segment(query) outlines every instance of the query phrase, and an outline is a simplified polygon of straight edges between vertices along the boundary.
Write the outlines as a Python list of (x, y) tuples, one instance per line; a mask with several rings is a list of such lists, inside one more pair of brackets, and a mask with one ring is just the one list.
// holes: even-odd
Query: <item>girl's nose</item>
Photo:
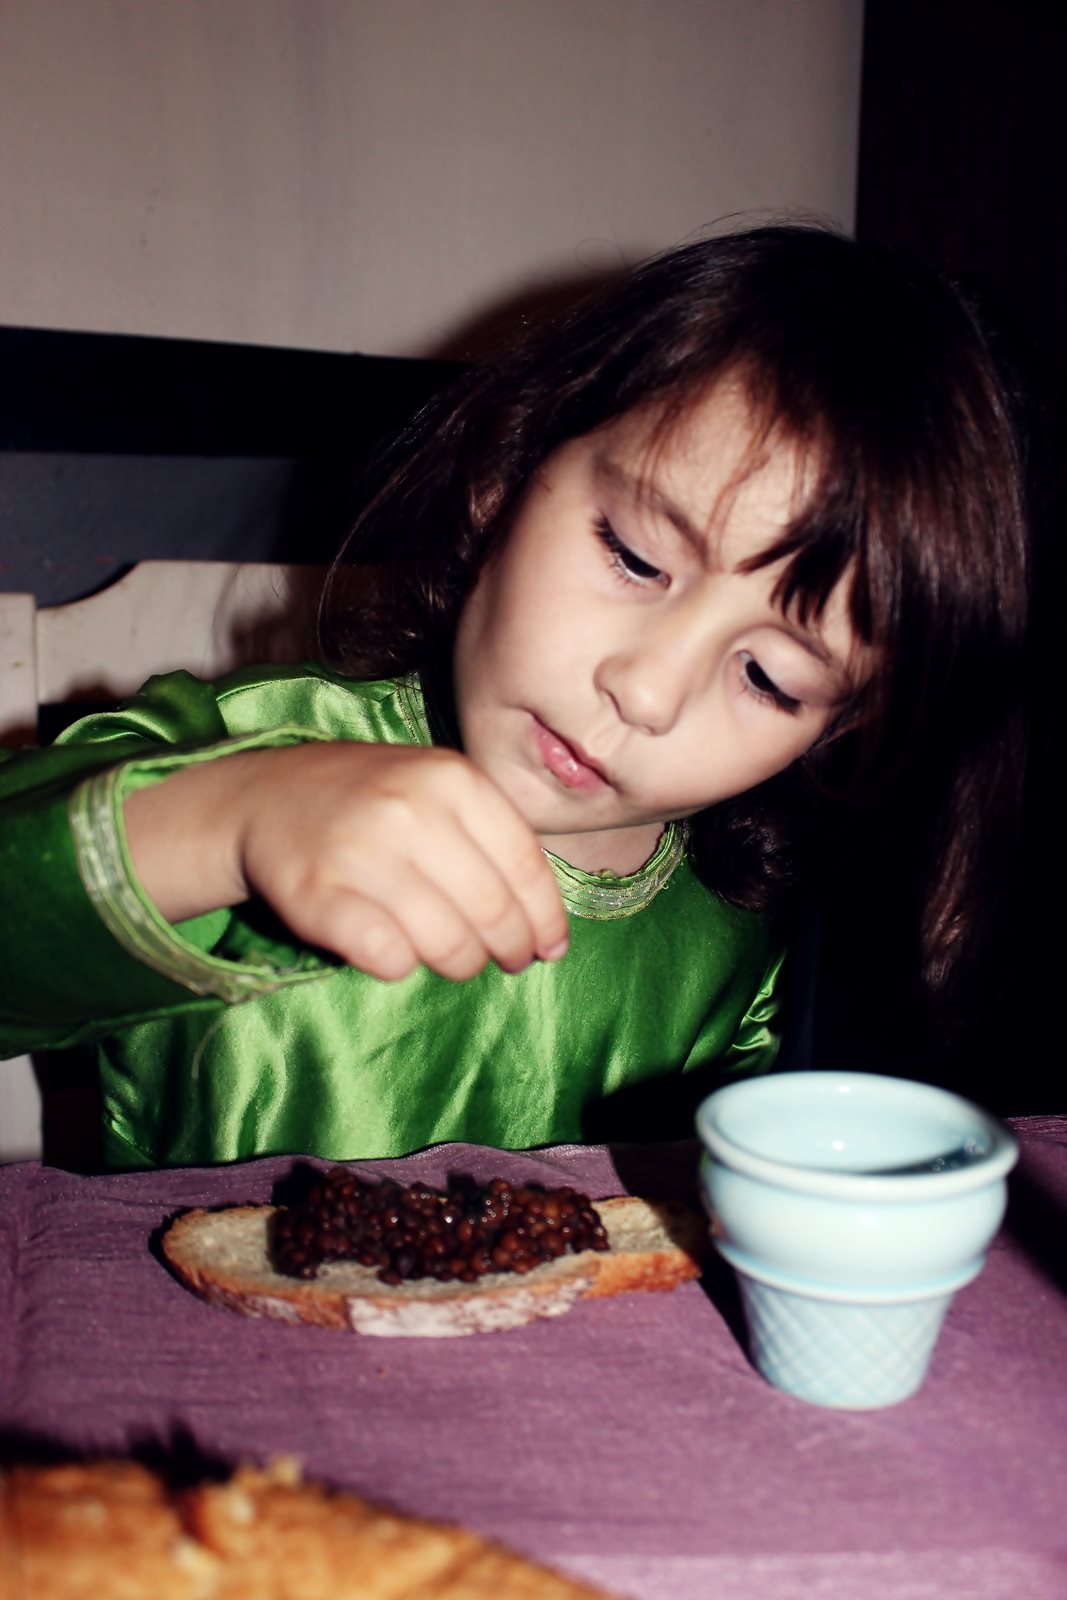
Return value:
[(655, 735), (667, 733), (674, 727), (694, 686), (697, 667), (693, 652), (685, 648), (681, 639), (649, 643), (642, 647), (621, 650), (604, 657), (594, 675), (595, 686), (612, 701), (621, 720), (628, 725)]

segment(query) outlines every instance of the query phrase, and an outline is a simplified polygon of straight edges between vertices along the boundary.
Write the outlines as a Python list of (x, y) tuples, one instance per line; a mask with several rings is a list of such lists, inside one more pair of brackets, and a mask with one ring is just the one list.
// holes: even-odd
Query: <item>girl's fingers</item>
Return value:
[[(522, 971), (539, 954), (532, 926), (521, 901), (481, 844), (458, 827), (428, 829), (424, 850), (413, 859), (394, 851), (339, 853), (332, 861), (333, 870), (305, 882), (293, 899), (298, 903), (302, 935), (333, 950), (345, 960), (379, 978), (404, 978), (419, 962), (449, 980), (462, 981), (477, 975), (491, 958), (505, 971)], [(543, 859), (536, 864), (549, 871), (551, 897), (560, 900), (553, 876)]]
[[(567, 949), (568, 925), (556, 879), (535, 836), (507, 798), (491, 782), (460, 757), (425, 768), (436, 780), (429, 803), (412, 810), (410, 800), (390, 804), (389, 824), (351, 841), (355, 853), (339, 869), (359, 892), (378, 902), (396, 919), (430, 968), (450, 977), (470, 976), (491, 958), (508, 971), (523, 970), (534, 958), (555, 959)], [(368, 854), (364, 843), (372, 835), (386, 841), (386, 848)], [(459, 924), (478, 944), (468, 944)]]
[(476, 976), (491, 958), (512, 971), (529, 964), (532, 954), (529, 929), (519, 906), (509, 897), (506, 905), (501, 894), (499, 919), (493, 928), (473, 922), (463, 899), (452, 894), (450, 885), (438, 876), (431, 880), (417, 870), (399, 870), (393, 874), (389, 911), (424, 965), (443, 977), (459, 982)]
[(302, 908), (300, 928), (293, 917), (294, 931), (311, 942), (333, 952), (350, 965), (375, 977), (388, 981), (397, 981), (409, 975), (419, 965), (420, 957), (397, 922), (376, 902), (345, 889), (335, 887), (311, 900)]
[(555, 959), (567, 949), (568, 923), (555, 878), (533, 832), (506, 796), (461, 754), (408, 748), (333, 744), (281, 750), (259, 758), (267, 781), (248, 791), (254, 798), (236, 831), (244, 883), (263, 894), (300, 937), (329, 948), (351, 964), (382, 978), (403, 977), (421, 961), (445, 977), (464, 980), (493, 959), (507, 970), (519, 971), (536, 958)]
[(464, 981), (480, 973), (492, 953), (452, 900), (414, 869), (394, 870), (388, 907), (375, 897), (333, 888), (316, 903), (306, 908), (318, 932), (316, 938), (354, 967), (391, 982), (407, 976), (420, 964), (452, 981)]
[(455, 980), (473, 976), (490, 958), (507, 971), (520, 971), (538, 954), (535, 935), (523, 905), (482, 846), (458, 831), (448, 850), (433, 859), (431, 874), (420, 860), (409, 870), (402, 864), (392, 869), (388, 907), (424, 961), (431, 969)]
[[(499, 924), (502, 928), (503, 948), (511, 958), (501, 964), (525, 966), (534, 956), (547, 961), (558, 958), (566, 949), (570, 930), (557, 881), (541, 847), (524, 820), (500, 792), (489, 784), (489, 798), (476, 836), (468, 833), (468, 839), (480, 858), (494, 869), (492, 879), (480, 872), (457, 887), (477, 929), (491, 931)], [(517, 924), (501, 915), (498, 884), (502, 883), (506, 894), (521, 911), (530, 939), (529, 953), (524, 955), (519, 944), (510, 942), (517, 934)], [(495, 958), (500, 959), (497, 944), (490, 945)], [(465, 858), (455, 857), (457, 870)]]

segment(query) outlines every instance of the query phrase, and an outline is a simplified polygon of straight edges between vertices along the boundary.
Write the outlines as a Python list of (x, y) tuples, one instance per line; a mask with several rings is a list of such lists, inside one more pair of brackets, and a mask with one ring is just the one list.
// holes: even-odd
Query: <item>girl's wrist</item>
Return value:
[(183, 768), (130, 795), (125, 802), (125, 823), (129, 855), (140, 884), (165, 919), (175, 923), (206, 912), (241, 903), (250, 896), (243, 869), (240, 842), (243, 832), (242, 801), (249, 788), (248, 762), (253, 753), (242, 753)]

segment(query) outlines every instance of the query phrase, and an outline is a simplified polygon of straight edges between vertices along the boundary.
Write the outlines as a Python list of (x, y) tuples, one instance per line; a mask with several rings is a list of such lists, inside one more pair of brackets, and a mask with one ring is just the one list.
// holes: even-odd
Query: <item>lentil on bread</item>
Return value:
[(287, 1276), (309, 1279), (326, 1263), (352, 1259), (367, 1267), (377, 1267), (380, 1281), (394, 1285), (423, 1278), (473, 1283), (486, 1273), (510, 1271), (523, 1274), (570, 1251), (608, 1250), (607, 1232), (589, 1198), (571, 1187), (515, 1186), (499, 1177), (482, 1186), (471, 1179), (453, 1176), (447, 1191), (416, 1183), (404, 1187), (392, 1180), (374, 1182), (362, 1179), (342, 1166), (335, 1166), (313, 1185), (303, 1203), (274, 1212), (269, 1249), (276, 1269)]

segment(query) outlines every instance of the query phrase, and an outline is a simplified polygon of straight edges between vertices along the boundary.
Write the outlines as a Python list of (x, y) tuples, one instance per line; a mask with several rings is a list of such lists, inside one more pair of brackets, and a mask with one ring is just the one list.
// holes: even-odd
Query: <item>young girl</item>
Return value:
[(691, 1104), (722, 1075), (768, 1068), (776, 1054), (788, 905), (840, 816), (857, 817), (865, 797), (924, 794), (929, 848), (916, 944), (927, 988), (944, 993), (977, 935), (997, 840), (1018, 796), (1017, 682), (1025, 616), (1026, 560), (1018, 454), (1005, 393), (979, 326), (951, 289), (924, 271), (820, 229), (781, 226), (710, 239), (655, 260), (548, 332), (475, 371), (415, 421), (385, 464), (360, 535), (387, 556), (372, 596), (338, 565), (322, 610), (331, 666), (241, 671), (214, 685), (180, 674), (152, 680), (126, 709), (77, 723), (56, 746), (0, 767), (5, 904), (1, 1021), (8, 1053), (95, 1040), (103, 1079), (105, 1160), (120, 1167), (225, 1161), (276, 1151), (373, 1158), (457, 1138), (514, 1148), (616, 1133), (689, 1133)]

